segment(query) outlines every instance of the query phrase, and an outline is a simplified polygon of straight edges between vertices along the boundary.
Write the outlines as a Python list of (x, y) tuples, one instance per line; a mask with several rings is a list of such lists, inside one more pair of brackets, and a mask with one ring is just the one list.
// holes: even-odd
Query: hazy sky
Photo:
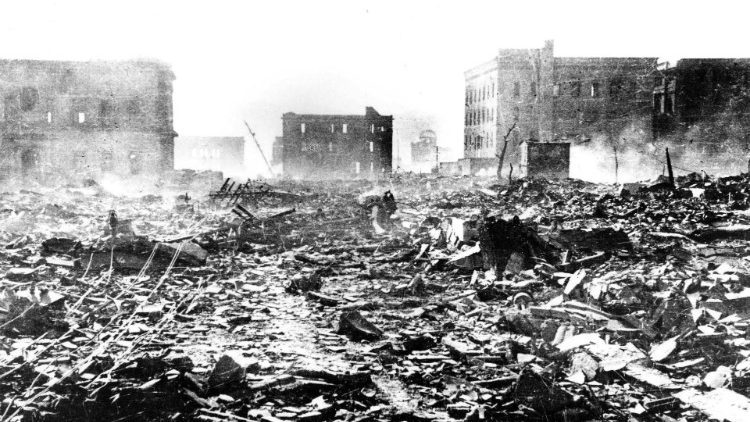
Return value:
[[(174, 98), (175, 130), (182, 135), (245, 135), (242, 119), (247, 119), (269, 151), (273, 138), (281, 133), (281, 114), (285, 112), (361, 114), (369, 104), (382, 113), (395, 115), (396, 138), (410, 143), (410, 126), (420, 127), (431, 121), (441, 146), (453, 149), (452, 159), (460, 156), (463, 140), (463, 71), (493, 57), (498, 48), (539, 48), (545, 39), (554, 39), (557, 56), (656, 56), (668, 61), (681, 57), (749, 57), (748, 8), (740, 1), (664, 1), (516, 1), (288, 1), (68, 1), (43, 1), (1, 2), (3, 19), (0, 29), (0, 58), (66, 59), (70, 60), (156, 58), (171, 64), (176, 75)], [(254, 148), (247, 148), (251, 166), (261, 165)]]

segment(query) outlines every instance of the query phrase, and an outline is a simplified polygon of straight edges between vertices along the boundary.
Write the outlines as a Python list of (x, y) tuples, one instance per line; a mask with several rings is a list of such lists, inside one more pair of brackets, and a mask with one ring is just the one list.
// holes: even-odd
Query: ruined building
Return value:
[(498, 156), (502, 152), (504, 140), (508, 140), (505, 163), (517, 163), (520, 159), (520, 145), (522, 141), (578, 141), (617, 142), (629, 136), (645, 141), (651, 140), (652, 124), (651, 100), (654, 74), (657, 64), (657, 58), (578, 58), (554, 57), (553, 42), (548, 40), (542, 49), (501, 49), (495, 58), (465, 72), (465, 106), (464, 159), (458, 162), (463, 173), (474, 173), (483, 168), (495, 170)]
[(419, 171), (430, 171), (438, 165), (439, 155), (437, 143), (437, 137), (434, 131), (428, 129), (420, 132), (418, 140), (411, 143), (411, 156), (412, 166)]
[(303, 179), (325, 179), (359, 177), (364, 178), (375, 178), (391, 172), (392, 160), (392, 129), (393, 117), (381, 115), (372, 107), (367, 107), (364, 115), (324, 115), (285, 113), (282, 118), (283, 124), (283, 144), (281, 148), (284, 176)]
[(241, 137), (215, 137), (181, 136), (175, 139), (175, 155), (174, 160), (176, 169), (208, 170), (221, 171), (225, 177), (240, 177), (246, 175), (244, 160), (245, 146), (245, 139)]
[(750, 59), (707, 59), (693, 58), (679, 60), (676, 66), (665, 69), (655, 77), (655, 86), (653, 94), (654, 131), (656, 138), (669, 138), (691, 144), (698, 150), (704, 152), (715, 152), (729, 141), (747, 148), (749, 139), (750, 127), (747, 117), (750, 112)]
[(2, 119), (2, 156), (0, 160), (0, 176), (33, 178), (51, 180), (60, 177), (86, 178), (108, 173), (125, 176), (152, 175), (173, 168), (174, 131), (173, 127), (172, 90), (173, 74), (166, 64), (150, 61), (93, 62), (36, 61), (31, 60), (0, 60), (0, 107)]

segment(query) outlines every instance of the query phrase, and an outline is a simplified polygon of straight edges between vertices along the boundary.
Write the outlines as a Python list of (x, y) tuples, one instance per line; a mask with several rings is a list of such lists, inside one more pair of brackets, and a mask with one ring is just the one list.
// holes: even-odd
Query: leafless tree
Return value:
[(500, 154), (496, 154), (496, 157), (499, 159), (497, 171), (497, 176), (499, 182), (502, 178), (501, 173), (503, 166), (504, 159), (509, 141), (509, 137), (513, 131), (517, 126), (517, 121), (516, 119), (503, 138), (503, 146)]

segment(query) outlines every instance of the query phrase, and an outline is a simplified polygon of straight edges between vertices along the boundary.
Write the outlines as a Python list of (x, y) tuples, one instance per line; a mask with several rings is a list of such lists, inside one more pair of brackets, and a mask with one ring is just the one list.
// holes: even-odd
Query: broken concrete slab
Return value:
[(341, 313), (339, 321), (339, 326), (338, 333), (347, 335), (351, 340), (378, 340), (383, 334), (382, 330), (377, 327), (366, 319), (357, 311), (350, 311)]

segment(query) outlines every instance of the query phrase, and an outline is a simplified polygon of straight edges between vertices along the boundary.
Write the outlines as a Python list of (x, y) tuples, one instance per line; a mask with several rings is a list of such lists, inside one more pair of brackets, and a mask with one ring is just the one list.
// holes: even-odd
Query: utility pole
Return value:
[(243, 120), (244, 123), (252, 137), (264, 161), (267, 166), (272, 177), (275, 177), (272, 167), (268, 161), (254, 133), (247, 122)]
[(666, 162), (668, 173), (669, 183), (672, 189), (676, 188), (675, 187), (674, 175), (670, 156), (669, 152), (668, 147), (665, 149), (666, 155)]
[(435, 146), (435, 173), (439, 173), (439, 148), (436, 141)]

